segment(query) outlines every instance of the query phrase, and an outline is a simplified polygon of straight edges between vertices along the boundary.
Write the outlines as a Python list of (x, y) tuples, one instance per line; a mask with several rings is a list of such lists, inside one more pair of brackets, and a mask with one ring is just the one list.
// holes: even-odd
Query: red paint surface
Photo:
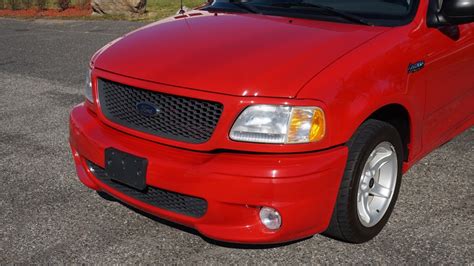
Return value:
[[(102, 115), (98, 101), (77, 106), (71, 113), (71, 142), (79, 177), (84, 184), (96, 190), (103, 190), (136, 207), (158, 216), (195, 228), (208, 237), (231, 242), (260, 243), (282, 242), (300, 238), (324, 231), (329, 222), (347, 156), (345, 144), (361, 124), (377, 110), (387, 105), (396, 104), (406, 109), (410, 117), (409, 159), (404, 166), (405, 171), (430, 151), (474, 124), (474, 23), (442, 30), (426, 27), (427, 0), (422, 0), (415, 20), (404, 26), (389, 28), (295, 19), (247, 14), (207, 14), (163, 20), (131, 33), (100, 50), (92, 59), (93, 79), (99, 77), (150, 90), (221, 102), (224, 106), (224, 111), (212, 138), (204, 144), (190, 144), (148, 135), (112, 123)], [(327, 135), (320, 143), (283, 145), (234, 142), (227, 137), (232, 124), (245, 106), (260, 104), (312, 105), (321, 107), (326, 114)], [(84, 158), (104, 167), (104, 148), (114, 147), (150, 160), (147, 184), (172, 191), (204, 198), (209, 202), (208, 212), (199, 220), (156, 208), (128, 197), (102, 184), (84, 168)], [(268, 232), (258, 221), (259, 206), (273, 206), (281, 212), (284, 226), (278, 232)], [(421, 60), (426, 62), (426, 67), (417, 73), (407, 74), (408, 65)], [(458, 29), (459, 39), (449, 35)]]

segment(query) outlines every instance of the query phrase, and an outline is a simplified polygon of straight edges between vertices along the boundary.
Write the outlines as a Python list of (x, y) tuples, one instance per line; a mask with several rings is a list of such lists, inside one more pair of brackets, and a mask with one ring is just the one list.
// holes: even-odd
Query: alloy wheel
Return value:
[(359, 219), (362, 225), (366, 227), (373, 227), (383, 218), (385, 213), (390, 205), (396, 186), (398, 171), (398, 162), (396, 150), (392, 144), (388, 142), (382, 142), (373, 149), (364, 166), (359, 182), (359, 186), (357, 196), (357, 210)]

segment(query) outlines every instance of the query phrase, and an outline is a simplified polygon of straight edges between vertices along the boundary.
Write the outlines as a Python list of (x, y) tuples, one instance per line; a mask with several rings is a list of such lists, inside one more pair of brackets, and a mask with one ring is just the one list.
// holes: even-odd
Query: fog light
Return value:
[(272, 208), (267, 207), (262, 207), (259, 214), (262, 223), (265, 227), (271, 230), (276, 230), (280, 228), (281, 226), (281, 217), (278, 211)]

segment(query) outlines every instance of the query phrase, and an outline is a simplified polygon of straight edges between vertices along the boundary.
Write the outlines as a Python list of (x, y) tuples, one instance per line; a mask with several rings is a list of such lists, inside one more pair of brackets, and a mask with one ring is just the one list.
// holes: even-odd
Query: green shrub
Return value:
[(11, 10), (19, 10), (20, 8), (20, 4), (19, 0), (9, 0), (7, 1), (9, 5)]
[(47, 7), (47, 0), (36, 0), (36, 5), (39, 10), (45, 10)]
[(69, 8), (71, 3), (71, 0), (57, 0), (58, 7), (62, 10), (64, 11), (65, 10)]

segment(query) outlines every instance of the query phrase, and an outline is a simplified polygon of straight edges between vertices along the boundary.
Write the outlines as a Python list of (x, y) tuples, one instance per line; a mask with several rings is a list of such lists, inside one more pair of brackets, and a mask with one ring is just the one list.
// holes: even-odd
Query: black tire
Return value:
[[(380, 233), (387, 222), (391, 214), (397, 199), (401, 183), (403, 156), (403, 145), (398, 131), (391, 125), (382, 121), (370, 119), (363, 123), (347, 144), (349, 150), (348, 159), (329, 227), (323, 234), (332, 238), (351, 243), (362, 243), (370, 240)], [(366, 227), (360, 222), (357, 211), (357, 195), (360, 177), (364, 166), (372, 150), (379, 144), (386, 141), (390, 142), (396, 150), (398, 163), (398, 174), (395, 189), (389, 207), (380, 221), (372, 227)]]

